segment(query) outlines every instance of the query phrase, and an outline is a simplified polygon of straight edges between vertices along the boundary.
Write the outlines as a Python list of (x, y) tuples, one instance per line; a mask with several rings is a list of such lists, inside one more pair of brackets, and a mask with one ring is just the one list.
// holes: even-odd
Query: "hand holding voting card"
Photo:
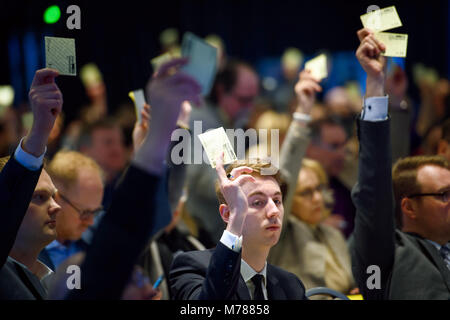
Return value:
[(77, 76), (76, 66), (75, 39), (68, 38), (50, 37), (45, 37), (45, 47), (46, 63), (46, 67), (55, 69), (59, 71), (60, 75), (66, 75)]
[(400, 19), (396, 10), (395, 6), (393, 6), (378, 10), (372, 11), (361, 16), (361, 20), (364, 27), (370, 29), (375, 32), (379, 32), (396, 28), (402, 26)]
[(212, 168), (216, 168), (216, 159), (220, 156), (223, 151), (224, 155), (224, 164), (228, 164), (232, 162), (237, 160), (236, 156), (226, 133), (223, 127), (219, 127), (221, 128), (214, 129), (198, 135), (198, 137), (204, 148)]
[(369, 29), (375, 32), (374, 36), (386, 46), (386, 50), (382, 55), (390, 57), (406, 57), (408, 37), (407, 34), (390, 33), (382, 32), (388, 30), (402, 26), (402, 25), (395, 6), (391, 6), (383, 9), (370, 12), (360, 17), (364, 27)]
[(141, 113), (142, 110), (146, 102), (143, 89), (138, 89), (140, 90), (136, 90), (129, 93), (130, 98), (132, 99), (135, 105), (136, 116), (137, 118), (138, 123), (141, 123), (142, 118)]
[(181, 70), (194, 78), (202, 87), (202, 93), (204, 96), (208, 95), (213, 83), (217, 69), (217, 49), (202, 39), (187, 31), (183, 37), (181, 51), (183, 57), (189, 58), (189, 62), (181, 68)]
[(309, 70), (311, 71), (311, 75), (319, 81), (320, 81), (328, 76), (327, 62), (327, 58), (325, 54), (321, 54), (315, 58), (308, 61), (305, 65), (305, 70)]

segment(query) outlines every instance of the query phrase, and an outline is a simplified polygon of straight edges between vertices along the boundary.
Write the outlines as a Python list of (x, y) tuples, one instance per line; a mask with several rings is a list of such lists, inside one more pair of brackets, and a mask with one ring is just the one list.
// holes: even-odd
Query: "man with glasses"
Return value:
[(40, 256), (43, 261), (52, 269), (56, 269), (62, 261), (76, 253), (81, 251), (85, 251), (88, 244), (86, 240), (82, 239), (82, 235), (90, 226), (94, 224), (94, 217), (102, 211), (101, 204), (104, 190), (101, 169), (94, 160), (78, 152), (72, 151), (59, 151), (54, 157), (48, 166), (48, 171), (58, 191), (56, 195), (56, 199), (61, 207), (61, 213), (57, 216), (56, 224), (57, 238), (44, 249)]
[[(356, 57), (367, 74), (366, 93), (362, 115), (358, 123), (358, 133), (360, 145), (358, 182), (352, 193), (352, 198), (357, 209), (352, 252), (353, 274), (365, 299), (450, 299), (450, 204), (449, 200), (450, 180), (450, 171), (448, 162), (443, 158), (435, 156), (410, 157), (399, 160), (391, 172), (390, 121), (388, 114), (388, 98), (385, 94), (385, 82), (386, 58), (380, 54), (387, 48), (374, 37), (374, 33), (366, 28), (357, 32), (361, 43), (356, 53)], [(394, 221), (395, 206), (397, 210), (398, 216), (396, 227)]]

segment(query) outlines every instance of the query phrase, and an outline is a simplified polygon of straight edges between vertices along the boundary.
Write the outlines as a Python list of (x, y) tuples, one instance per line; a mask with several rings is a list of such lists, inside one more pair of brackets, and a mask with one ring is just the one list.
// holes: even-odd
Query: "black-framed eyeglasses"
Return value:
[(94, 210), (82, 210), (80, 209), (76, 206), (66, 197), (59, 192), (58, 191), (58, 196), (71, 206), (71, 207), (75, 209), (80, 216), (80, 219), (83, 220), (88, 220), (91, 215), (94, 217), (101, 213), (103, 210), (103, 206), (101, 206), (98, 208)]
[(437, 198), (441, 201), (447, 203), (450, 199), (450, 190), (448, 190), (438, 193), (421, 193), (413, 194), (406, 197), (410, 198), (427, 196), (433, 196)]

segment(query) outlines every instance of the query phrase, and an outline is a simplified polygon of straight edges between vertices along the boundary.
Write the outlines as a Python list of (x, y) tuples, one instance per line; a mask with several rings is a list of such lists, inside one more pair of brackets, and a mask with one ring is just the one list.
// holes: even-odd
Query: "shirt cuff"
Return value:
[(388, 116), (388, 96), (384, 96), (382, 97), (371, 97), (364, 99), (363, 104), (363, 110), (361, 115), (361, 119), (365, 121), (370, 121), (374, 122), (387, 120)]
[(226, 230), (224, 230), (224, 232), (220, 240), (220, 242), (226, 246), (230, 249), (236, 252), (240, 252), (242, 245), (242, 236), (239, 237), (233, 234)]
[(45, 151), (44, 152), (40, 157), (36, 157), (28, 153), (24, 150), (23, 150), (21, 146), (24, 139), (25, 138), (22, 138), (14, 154), (14, 157), (16, 161), (26, 168), (32, 171), (36, 171), (37, 170), (42, 166), (44, 157), (46, 153), (47, 149), (47, 147), (45, 147)]

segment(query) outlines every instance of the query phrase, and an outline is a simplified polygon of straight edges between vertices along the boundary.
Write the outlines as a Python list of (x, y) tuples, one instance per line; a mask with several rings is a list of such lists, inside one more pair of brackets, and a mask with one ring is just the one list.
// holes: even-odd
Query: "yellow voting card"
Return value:
[(400, 19), (395, 6), (391, 6), (383, 9), (372, 11), (361, 16), (361, 20), (364, 27), (373, 30), (371, 31), (379, 32), (388, 30), (402, 26)]
[(325, 54), (322, 54), (306, 62), (305, 66), (305, 70), (309, 70), (311, 71), (311, 75), (319, 81), (328, 76), (327, 62), (327, 58)]
[(224, 151), (224, 164), (227, 164), (237, 160), (236, 156), (226, 133), (223, 127), (221, 127), (216, 129), (210, 130), (202, 134), (199, 134), (198, 137), (204, 148), (209, 161), (212, 167), (215, 168), (216, 166), (216, 160)]
[(376, 39), (380, 41), (386, 46), (386, 50), (383, 56), (396, 57), (406, 57), (407, 51), (408, 35), (406, 34), (389, 33), (383, 32), (379, 32), (374, 35)]

